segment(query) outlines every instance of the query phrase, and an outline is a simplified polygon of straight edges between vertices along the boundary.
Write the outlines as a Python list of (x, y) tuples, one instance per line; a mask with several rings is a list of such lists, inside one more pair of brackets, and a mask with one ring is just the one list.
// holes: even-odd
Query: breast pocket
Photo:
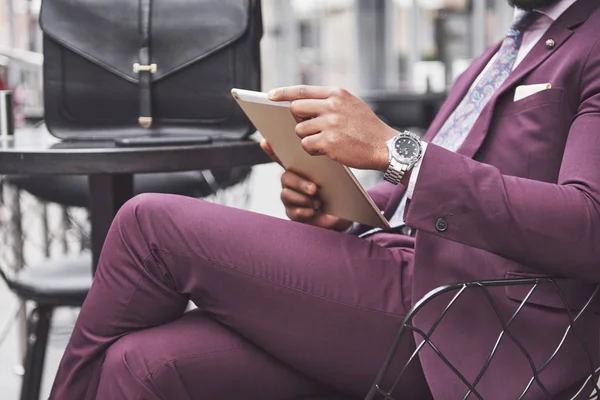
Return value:
[(552, 88), (550, 89), (543, 90), (518, 101), (511, 101), (502, 109), (498, 110), (498, 115), (502, 116), (505, 115), (513, 115), (525, 112), (542, 106), (556, 104), (560, 103), (562, 100), (563, 88)]

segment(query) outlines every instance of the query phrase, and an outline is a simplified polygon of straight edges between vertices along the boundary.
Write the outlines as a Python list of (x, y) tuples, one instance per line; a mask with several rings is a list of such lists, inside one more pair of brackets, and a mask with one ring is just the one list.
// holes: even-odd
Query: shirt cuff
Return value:
[(351, 233), (357, 229), (360, 225), (359, 223), (355, 222), (353, 222), (348, 228), (342, 231), (339, 232), (342, 233)]
[(421, 140), (422, 152), (421, 158), (413, 167), (407, 188), (406, 195), (408, 199), (411, 199), (415, 188), (423, 158), (424, 158), (427, 147), (427, 143), (422, 141)]

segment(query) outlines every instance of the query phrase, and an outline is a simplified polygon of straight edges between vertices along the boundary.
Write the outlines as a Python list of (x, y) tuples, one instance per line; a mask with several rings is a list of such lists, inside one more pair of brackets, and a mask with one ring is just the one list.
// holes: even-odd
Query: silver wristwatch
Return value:
[(384, 175), (385, 180), (396, 185), (400, 183), (405, 173), (409, 170), (419, 161), (422, 156), (423, 151), (420, 139), (417, 135), (409, 131), (405, 131), (386, 142), (389, 152), (389, 165), (387, 170)]

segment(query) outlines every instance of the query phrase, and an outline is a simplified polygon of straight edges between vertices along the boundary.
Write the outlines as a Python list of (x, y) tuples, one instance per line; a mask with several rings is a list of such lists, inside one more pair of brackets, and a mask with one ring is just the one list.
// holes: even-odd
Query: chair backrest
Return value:
[[(439, 287), (431, 291), (417, 303), (406, 316), (378, 374), (365, 400), (381, 399), (395, 400), (393, 393), (409, 365), (417, 359), (420, 351), (425, 348), (431, 349), (439, 358), (465, 385), (465, 394), (463, 399), (472, 398), (483, 399), (476, 387), (485, 374), (498, 350), (501, 340), (505, 337), (516, 345), (527, 360), (531, 368), (532, 375), (518, 399), (524, 398), (533, 385), (537, 385), (549, 400), (551, 395), (540, 379), (540, 374), (549, 366), (565, 343), (568, 335), (572, 335), (582, 347), (589, 361), (590, 375), (572, 399), (578, 398), (585, 390), (593, 391), (589, 399), (597, 399), (600, 392), (598, 385), (600, 366), (596, 365), (599, 357), (591, 352), (588, 345), (581, 338), (575, 324), (586, 312), (593, 312), (592, 305), (599, 295), (600, 282), (590, 296), (576, 311), (568, 304), (566, 296), (559, 284), (560, 278), (543, 278), (510, 279), (469, 282)], [(483, 292), (501, 326), (497, 339), (480, 371), (475, 378), (470, 380), (453, 364), (449, 360), (431, 340), (431, 337), (452, 308), (465, 293), (474, 290), (479, 290)], [(526, 304), (541, 287), (552, 288), (564, 305), (564, 311), (567, 317), (562, 338), (550, 356), (540, 365), (535, 364), (531, 355), (520, 340), (512, 334), (509, 328), (525, 307)], [(510, 318), (506, 319), (501, 313), (490, 289), (501, 287), (505, 288), (521, 286), (526, 288), (526, 294)], [(398, 347), (403, 336), (414, 334), (422, 339), (416, 345), (416, 349), (394, 380), (389, 378), (389, 370), (397, 354)], [(430, 303), (435, 299), (439, 300), (445, 295), (450, 299), (428, 331), (424, 332), (413, 325), (413, 319)], [(384, 387), (383, 381), (392, 383)]]

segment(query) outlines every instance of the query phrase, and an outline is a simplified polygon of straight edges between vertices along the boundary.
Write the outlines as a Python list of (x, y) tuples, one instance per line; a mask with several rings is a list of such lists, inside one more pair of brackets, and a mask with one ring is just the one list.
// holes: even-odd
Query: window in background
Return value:
[(397, 57), (399, 61), (399, 88), (420, 92), (434, 91), (445, 91), (470, 63), (473, 58), (480, 54), (486, 47), (503, 37), (506, 28), (510, 23), (512, 12), (506, 0), (394, 0), (396, 16), (395, 36)]

